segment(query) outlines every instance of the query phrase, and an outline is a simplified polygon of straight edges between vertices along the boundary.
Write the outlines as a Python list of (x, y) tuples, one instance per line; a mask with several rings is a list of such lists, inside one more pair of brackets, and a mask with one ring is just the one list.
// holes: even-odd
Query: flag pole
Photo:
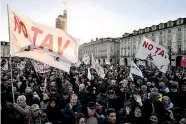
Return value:
[[(15, 97), (13, 85), (13, 81), (12, 70), (12, 57), (10, 54), (10, 60), (9, 58), (10, 63), (10, 67), (11, 79), (12, 93), (13, 99), (13, 103), (15, 103)], [(9, 14), (9, 6), (7, 3), (7, 8), (8, 22), (8, 26), (9, 38), (9, 42), (11, 42), (10, 32), (10, 27)], [(10, 51), (11, 49), (11, 43), (10, 44)]]
[(15, 98), (14, 89), (13, 86), (14, 88), (13, 83), (12, 68), (12, 58), (10, 54), (10, 67), (11, 79), (12, 90), (13, 102), (14, 104), (15, 102)]

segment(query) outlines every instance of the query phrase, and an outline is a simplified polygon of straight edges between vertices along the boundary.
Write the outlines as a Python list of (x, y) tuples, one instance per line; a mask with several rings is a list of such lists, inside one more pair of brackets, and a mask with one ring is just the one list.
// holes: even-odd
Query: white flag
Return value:
[(51, 71), (51, 66), (48, 65), (40, 62), (39, 61), (31, 60), (31, 62), (36, 72), (41, 73), (46, 73)]
[(90, 68), (88, 68), (88, 73), (87, 77), (90, 81), (91, 79), (91, 77)]
[(99, 75), (103, 80), (105, 76), (104, 70), (100, 65), (97, 73), (98, 73), (98, 77)]
[(105, 64), (110, 65), (110, 63), (107, 59), (105, 62)]
[(95, 69), (96, 69), (96, 61), (93, 55), (93, 53), (91, 53), (91, 67)]
[(62, 58), (51, 56), (53, 55), (50, 55), (44, 51), (42, 50), (35, 49), (34, 51), (28, 51), (14, 54), (14, 56), (23, 57), (31, 58), (33, 59), (41, 62), (56, 68), (63, 70), (67, 72), (69, 72), (71, 65), (72, 64), (68, 61), (62, 59)]
[(129, 76), (129, 78), (133, 81), (134, 81), (133, 77), (130, 71)]
[[(67, 60), (70, 62), (74, 63), (78, 61), (78, 54), (79, 42), (69, 35), (62, 30), (57, 28), (53, 28), (37, 23), (34, 22), (28, 18), (15, 11), (10, 8), (8, 8), (9, 21), (10, 41), (10, 55), (13, 55), (17, 53), (22, 52), (26, 49), (33, 47), (39, 49), (40, 49), (51, 55), (56, 56), (62, 58), (62, 60)], [(32, 49), (33, 51), (36, 49)]]
[(90, 57), (86, 54), (85, 53), (82, 60), (84, 63), (85, 64), (87, 65), (90, 61)]
[(7, 71), (8, 69), (8, 62), (9, 61), (5, 60), (6, 61), (5, 65), (1, 68), (3, 71)]
[(131, 62), (130, 73), (132, 74), (139, 75), (137, 76), (143, 77), (143, 75), (141, 71), (133, 61)]
[(78, 62), (75, 63), (74, 66), (79, 67), (81, 64), (81, 62), (78, 58)]
[(142, 59), (143, 60), (147, 60), (151, 62), (161, 71), (165, 73), (167, 71), (169, 63), (170, 63), (169, 59), (169, 55), (167, 53), (167, 49), (160, 45), (155, 43), (149, 39), (144, 37), (143, 37), (140, 45), (138, 50), (136, 54), (136, 58)]

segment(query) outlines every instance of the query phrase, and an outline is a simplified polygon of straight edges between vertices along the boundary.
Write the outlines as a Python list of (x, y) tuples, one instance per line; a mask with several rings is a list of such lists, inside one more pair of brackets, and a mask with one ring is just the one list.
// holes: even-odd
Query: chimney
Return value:
[(64, 10), (63, 15), (66, 20), (67, 18), (67, 10)]
[(96, 38), (96, 41), (98, 41), (98, 38)]

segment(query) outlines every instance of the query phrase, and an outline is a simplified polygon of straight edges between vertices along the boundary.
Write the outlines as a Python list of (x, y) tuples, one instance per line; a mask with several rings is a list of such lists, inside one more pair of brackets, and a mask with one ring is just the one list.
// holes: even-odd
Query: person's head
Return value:
[(161, 87), (166, 85), (165, 84), (164, 82), (159, 82), (159, 86)]
[(45, 101), (49, 100), (50, 97), (49, 97), (47, 93), (46, 92), (43, 96), (43, 101)]
[(142, 117), (142, 113), (140, 108), (139, 107), (135, 107), (134, 112), (134, 116), (137, 117)]
[(9, 81), (5, 81), (3, 84), (5, 88), (8, 88), (10, 84), (10, 82)]
[(186, 80), (185, 80), (182, 85), (182, 90), (185, 91), (186, 91)]
[(15, 85), (13, 88), (13, 92), (16, 92), (17, 91), (17, 87)]
[(170, 102), (170, 98), (167, 96), (163, 96), (162, 101), (162, 102), (164, 105), (168, 105)]
[(100, 99), (96, 101), (96, 110), (99, 114), (100, 113), (104, 110), (104, 101)]
[(76, 105), (78, 101), (78, 96), (76, 94), (72, 94), (70, 97), (70, 102), (72, 105)]
[(158, 124), (159, 121), (158, 116), (158, 115), (154, 113), (155, 114), (151, 114), (150, 118), (149, 121), (150, 119), (150, 124)]
[(56, 106), (56, 102), (53, 98), (51, 101), (50, 99), (49, 105), (53, 108), (57, 107)]
[(35, 83), (36, 82), (32, 81), (30, 83), (30, 87), (34, 87)]
[(32, 80), (32, 76), (31, 75), (28, 77), (28, 81), (31, 81)]
[(45, 90), (45, 83), (41, 83), (40, 88), (40, 89), (43, 93)]
[(143, 93), (147, 92), (147, 86), (146, 85), (142, 85), (141, 88), (141, 92)]
[(51, 81), (50, 84), (51, 87), (55, 87), (56, 86), (56, 82), (55, 81)]
[(25, 91), (25, 95), (32, 95), (33, 93), (33, 92), (31, 88), (32, 87), (27, 87)]
[(87, 108), (87, 110), (89, 117), (94, 117), (95, 112), (96, 108), (96, 103), (92, 102), (89, 102)]
[(85, 84), (80, 84), (79, 86), (79, 90), (80, 92), (84, 90), (85, 86)]
[(17, 100), (17, 104), (22, 107), (22, 106), (26, 105), (26, 97), (23, 95), (19, 95), (21, 96), (18, 96)]
[(70, 95), (74, 94), (73, 93), (73, 89), (72, 86), (68, 86), (67, 88), (69, 96)]
[(76, 124), (86, 124), (86, 120), (84, 114), (82, 113), (78, 113), (76, 116)]
[(40, 112), (40, 110), (39, 105), (35, 104), (31, 105), (30, 109), (32, 117), (35, 117), (39, 116)]
[(179, 122), (179, 124), (186, 124), (186, 117), (182, 118), (181, 118)]
[(65, 90), (62, 94), (64, 100), (67, 100), (69, 97), (67, 90), (66, 92)]
[(152, 85), (152, 83), (151, 82), (147, 82), (147, 87), (151, 87)]
[(107, 114), (108, 122), (111, 124), (115, 124), (116, 122), (116, 111), (114, 109), (110, 108), (109, 110), (108, 108)]
[(57, 89), (54, 87), (53, 86), (50, 90), (50, 94), (53, 95), (55, 95), (57, 93)]
[(156, 102), (159, 100), (160, 96), (158, 92), (151, 92), (149, 97), (150, 97), (151, 102), (157, 101)]
[(116, 85), (116, 80), (111, 80), (111, 84), (109, 85), (114, 86)]
[(135, 84), (133, 83), (132, 82), (129, 86), (131, 90), (134, 90), (135, 88)]
[(179, 87), (178, 82), (174, 82), (176, 81), (170, 83), (170, 87), (172, 92), (177, 92), (178, 90), (178, 85)]

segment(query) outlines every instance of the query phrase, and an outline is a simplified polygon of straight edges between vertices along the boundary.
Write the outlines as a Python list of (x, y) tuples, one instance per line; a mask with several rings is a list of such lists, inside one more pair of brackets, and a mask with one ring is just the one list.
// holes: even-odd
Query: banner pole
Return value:
[[(12, 70), (12, 58), (10, 54), (10, 60), (9, 58), (10, 63), (10, 67), (11, 79), (12, 93), (13, 99), (13, 103), (15, 103), (15, 99), (14, 90), (13, 91), (14, 87), (13, 89), (13, 83)], [(9, 42), (11, 42), (10, 32), (10, 27), (9, 14), (9, 7), (7, 3), (7, 8), (8, 22), (8, 26), (9, 38)], [(11, 49), (11, 43), (10, 44), (10, 51)]]
[(10, 61), (9, 59), (10, 63), (10, 67), (11, 79), (12, 90), (13, 102), (14, 104), (15, 102), (15, 97), (14, 90), (13, 86), (14, 88), (13, 83), (12, 68), (12, 58), (10, 54)]

